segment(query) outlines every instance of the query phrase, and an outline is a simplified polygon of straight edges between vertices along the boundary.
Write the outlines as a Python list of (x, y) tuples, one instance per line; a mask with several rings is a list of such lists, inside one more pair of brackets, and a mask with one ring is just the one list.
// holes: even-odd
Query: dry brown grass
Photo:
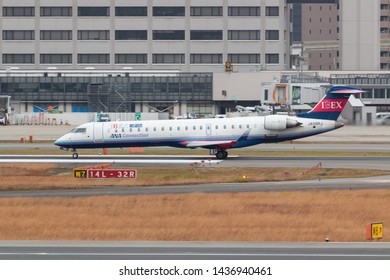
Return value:
[[(213, 194), (198, 193), (183, 195), (153, 195), (117, 197), (65, 198), (50, 198), (28, 199), (24, 198), (0, 199), (0, 239), (5, 240), (25, 239), (30, 240), (172, 240), (195, 241), (323, 241), (327, 236), (333, 241), (365, 241), (365, 223), (380, 221), (386, 225), (390, 224), (390, 213), (389, 208), (390, 190), (361, 190), (351, 191), (338, 191), (273, 192), (255, 193)], [(383, 241), (390, 241), (390, 237), (385, 233)]]
[[(390, 190), (363, 190), (361, 191), (321, 191), (218, 194), (156, 195), (118, 197), (62, 198), (0, 198), (0, 240), (16, 240), (21, 239), (38, 240), (150, 240), (238, 241), (322, 241), (327, 237), (334, 241), (364, 241), (365, 223), (381, 221), (386, 225), (390, 223), (390, 207), (388, 203), (390, 196)], [(138, 168), (139, 176), (137, 180), (115, 179), (106, 179), (102, 180), (73, 178), (70, 169), (50, 164), (2, 164), (0, 168), (0, 190), (13, 189), (82, 188), (105, 186), (119, 186), (143, 185), (229, 181), (237, 182), (281, 180), (289, 179), (294, 180), (299, 179), (370, 176), (388, 174), (388, 171), (362, 170), (318, 169), (303, 175), (302, 169), (288, 168), (279, 169), (273, 168), (208, 168), (195, 174), (190, 167), (176, 168)], [(241, 175), (246, 175), (250, 179), (243, 179)], [(390, 241), (389, 237), (385, 236), (384, 241)]]

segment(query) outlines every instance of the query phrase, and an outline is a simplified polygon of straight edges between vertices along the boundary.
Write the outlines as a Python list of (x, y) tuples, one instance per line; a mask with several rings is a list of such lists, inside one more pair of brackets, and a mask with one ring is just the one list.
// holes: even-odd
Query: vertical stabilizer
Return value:
[(306, 113), (301, 113), (297, 115), (298, 117), (305, 118), (321, 119), (330, 120), (337, 120), (337, 119), (347, 103), (349, 98), (351, 94), (356, 94), (364, 92), (359, 89), (351, 87), (345, 86), (333, 86), (327, 90), (326, 94), (312, 110)]

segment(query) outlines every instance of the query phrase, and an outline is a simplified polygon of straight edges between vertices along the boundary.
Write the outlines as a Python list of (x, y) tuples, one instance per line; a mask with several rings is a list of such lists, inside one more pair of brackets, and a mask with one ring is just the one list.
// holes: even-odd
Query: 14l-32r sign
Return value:
[(137, 170), (108, 169), (89, 169), (88, 172), (88, 178), (95, 178), (99, 179), (104, 178), (128, 178), (135, 179), (137, 176)]

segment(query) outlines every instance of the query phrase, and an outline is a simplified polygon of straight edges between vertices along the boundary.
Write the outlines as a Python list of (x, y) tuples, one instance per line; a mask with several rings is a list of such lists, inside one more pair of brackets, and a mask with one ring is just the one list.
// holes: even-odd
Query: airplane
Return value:
[(332, 86), (327, 90), (326, 94), (310, 112), (300, 113), (295, 116), (285, 115), (274, 115), (225, 118), (165, 120), (131, 121), (91, 122), (80, 125), (54, 142), (60, 149), (67, 150), (72, 149), (74, 159), (78, 158), (77, 149), (112, 148), (135, 147), (165, 146), (194, 149), (198, 148), (215, 149), (216, 159), (226, 159), (228, 155), (227, 149), (241, 148), (264, 143), (272, 143), (293, 140), (323, 133), (337, 129), (344, 125), (337, 120), (351, 94), (358, 94), (364, 92), (359, 89), (347, 86)]

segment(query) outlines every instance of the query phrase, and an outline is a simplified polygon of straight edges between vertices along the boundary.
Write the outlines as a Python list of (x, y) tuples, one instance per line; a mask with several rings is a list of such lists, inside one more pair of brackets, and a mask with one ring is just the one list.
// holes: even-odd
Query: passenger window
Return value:
[(154, 126), (153, 131), (156, 131), (156, 127), (155, 128)]
[(226, 129), (227, 128), (225, 124), (223, 127), (223, 129)]
[(185, 126), (185, 130), (188, 130), (188, 128), (189, 127)]
[(240, 123), (239, 128), (240, 129), (242, 129), (242, 125)]
[(248, 123), (247, 126), (248, 130), (250, 127), (250, 125)]
[(202, 128), (204, 127), (200, 126), (200, 130), (204, 129)]
[(142, 131), (140, 130), (142, 129), (138, 128), (138, 132)]
[(216, 124), (215, 129), (218, 129), (218, 125), (217, 126)]
[(232, 125), (232, 129), (236, 128), (234, 127), (236, 126)]
[(196, 130), (196, 126), (193, 126), (193, 130)]
[(147, 128), (146, 126), (145, 131), (148, 132), (148, 127)]
[(180, 131), (180, 127), (178, 125), (177, 130)]
[(161, 131), (164, 131), (164, 127), (161, 127)]
[(169, 127), (169, 131), (172, 131), (172, 127)]

